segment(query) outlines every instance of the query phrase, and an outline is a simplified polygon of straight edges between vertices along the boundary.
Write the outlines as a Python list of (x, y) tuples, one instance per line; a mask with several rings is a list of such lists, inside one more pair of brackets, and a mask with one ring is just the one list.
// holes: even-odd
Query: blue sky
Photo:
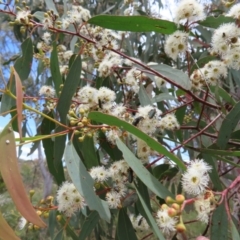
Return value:
[[(34, 152), (31, 156), (27, 156), (28, 152), (29, 153), (31, 146), (31, 144), (26, 144), (22, 146), (21, 151), (22, 149), (22, 155), (21, 153), (20, 159), (29, 160), (36, 160), (34, 159), (38, 158), (37, 151)], [(10, 118), (10, 114), (9, 114), (5, 116), (6, 117), (0, 116), (0, 129), (4, 128), (9, 122), (11, 117)], [(34, 126), (34, 122), (30, 120), (29, 122), (28, 120), (28, 124), (32, 132), (35, 128), (33, 126)], [(19, 136), (20, 135), (16, 132), (14, 132), (15, 136), (15, 138), (18, 138)], [(18, 153), (18, 148), (16, 149), (17, 153)], [(35, 134), (35, 132), (32, 133)], [(32, 124), (32, 127), (31, 126)], [(17, 142), (16, 143), (17, 145)]]

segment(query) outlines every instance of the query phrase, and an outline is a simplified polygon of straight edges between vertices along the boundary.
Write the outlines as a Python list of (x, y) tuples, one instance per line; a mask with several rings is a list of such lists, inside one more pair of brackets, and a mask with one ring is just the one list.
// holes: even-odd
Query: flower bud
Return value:
[(176, 202), (174, 199), (169, 196), (167, 197), (166, 197), (165, 201), (167, 204), (171, 204)]
[(180, 209), (180, 208), (179, 204), (175, 203), (174, 203), (170, 206), (173, 208), (177, 211), (181, 210)]
[(176, 228), (177, 232), (182, 233), (186, 231), (186, 228), (184, 224), (182, 223), (180, 223), (176, 225)]
[(43, 216), (45, 219), (49, 217), (49, 212), (45, 212), (44, 211)]
[(35, 190), (31, 189), (29, 192), (31, 198), (35, 193)]
[(165, 204), (162, 204), (161, 207), (162, 211), (163, 210), (170, 208)]
[(177, 196), (176, 194), (175, 200), (176, 198), (176, 202), (179, 204), (182, 204), (185, 200), (185, 198), (182, 194), (178, 194)]
[(41, 216), (42, 215), (42, 211), (38, 210), (36, 212), (38, 216)]
[(33, 229), (35, 230), (39, 230), (41, 228), (39, 226), (35, 225), (33, 225)]
[(177, 214), (177, 212), (174, 208), (170, 207), (167, 212), (169, 213), (167, 214), (171, 217), (175, 217)]

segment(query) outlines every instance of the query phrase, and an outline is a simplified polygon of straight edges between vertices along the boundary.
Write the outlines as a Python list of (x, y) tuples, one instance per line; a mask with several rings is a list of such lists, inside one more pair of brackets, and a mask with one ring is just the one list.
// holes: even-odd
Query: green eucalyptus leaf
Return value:
[(55, 88), (58, 97), (59, 97), (60, 87), (60, 86), (63, 82), (62, 81), (62, 76), (60, 72), (59, 66), (58, 55), (56, 42), (54, 40), (53, 44), (53, 48), (51, 53), (50, 62), (50, 67), (52, 78)]
[(32, 64), (33, 52), (33, 46), (31, 38), (27, 38), (22, 44), (21, 46), (22, 52), (22, 56), (15, 61), (14, 67), (18, 74), (20, 79), (23, 81), (23, 80), (27, 79), (30, 73)]
[(231, 110), (226, 116), (222, 123), (222, 124), (219, 131), (218, 137), (216, 142), (220, 149), (225, 149), (226, 145), (230, 138), (232, 133), (237, 125), (240, 119), (240, 102), (238, 102)]
[(142, 84), (140, 86), (139, 92), (138, 94), (140, 103), (142, 107), (149, 105), (152, 105), (152, 102), (149, 96), (146, 91), (146, 90)]
[(220, 180), (219, 175), (217, 171), (215, 163), (216, 163), (216, 159), (215, 159), (211, 156), (208, 154), (202, 154), (204, 160), (211, 166), (212, 166), (212, 169), (210, 173), (209, 174), (209, 175), (214, 186), (214, 190), (219, 191), (223, 191), (223, 187)]
[[(54, 166), (59, 177), (61, 177), (61, 181), (60, 185), (64, 180), (65, 182), (64, 171), (62, 159), (66, 142), (66, 135), (61, 135), (57, 137), (56, 137), (54, 141)], [(65, 128), (61, 126), (58, 126), (55, 130), (55, 134), (59, 133), (65, 130)]]
[(146, 219), (148, 222), (156, 237), (160, 240), (165, 240), (164, 236), (163, 235), (160, 231), (158, 226), (154, 218), (153, 217), (151, 212), (144, 199), (142, 195), (136, 186), (136, 191), (140, 200), (142, 205), (145, 212)]
[(100, 217), (108, 222), (109, 222), (111, 217), (109, 209), (107, 203), (99, 198), (96, 194), (93, 189), (94, 187), (94, 181), (86, 169), (86, 168), (79, 157), (74, 147), (71, 142), (68, 142), (68, 143), (65, 149), (64, 157), (68, 171), (69, 174), (74, 184), (79, 192), (84, 198), (90, 210), (95, 210), (99, 213)]
[(61, 93), (58, 103), (57, 108), (58, 113), (59, 111), (60, 118), (62, 123), (65, 124), (66, 122), (67, 114), (72, 101), (72, 98), (77, 88), (80, 83), (81, 65), (81, 57), (79, 54), (74, 60), (71, 66), (65, 82), (64, 81), (64, 86)]
[[(54, 163), (55, 163), (54, 158), (54, 150), (55, 140), (54, 142), (51, 138), (47, 138), (42, 140), (44, 151), (46, 158), (49, 171), (53, 176), (57, 184), (59, 185), (63, 182), (65, 178), (64, 177), (63, 171), (59, 172), (57, 170)], [(55, 123), (46, 118), (44, 118), (40, 126), (40, 130), (41, 134), (46, 135), (50, 135), (55, 128)], [(54, 116), (52, 112), (50, 112), (47, 114), (50, 118), (54, 118)]]
[(153, 176), (143, 165), (140, 160), (135, 157), (135, 156), (128, 148), (120, 139), (116, 139), (116, 143), (118, 147), (122, 152), (125, 160), (135, 173), (141, 181), (143, 181), (146, 186), (153, 192), (158, 196), (164, 199), (168, 196), (173, 196), (171, 192), (170, 192)]
[(116, 126), (125, 130), (131, 133), (144, 141), (148, 144), (148, 146), (159, 153), (164, 155), (169, 158), (178, 165), (181, 169), (185, 170), (187, 168), (186, 167), (182, 161), (173, 154), (168, 151), (168, 150), (155, 140), (148, 135), (144, 133), (140, 130), (131, 124), (128, 123), (114, 116), (98, 112), (91, 112), (87, 117), (98, 122), (104, 123), (109, 125)]
[[(33, 46), (31, 38), (27, 38), (22, 44), (21, 46), (22, 52), (22, 56), (16, 60), (15, 65), (14, 63), (14, 68), (18, 74), (21, 81), (26, 80), (28, 77), (31, 70), (33, 54)], [(13, 107), (16, 106), (16, 100), (11, 97), (6, 93), (2, 95), (1, 104), (1, 110), (0, 112), (3, 113), (9, 110)], [(7, 86), (11, 92), (15, 95), (16, 95), (16, 86), (15, 81), (10, 81)]]
[(39, 11), (37, 11), (32, 15), (39, 20), (41, 23), (43, 21), (45, 12)]
[(157, 179), (161, 179), (162, 174), (170, 168), (170, 164), (160, 164), (162, 165), (158, 165), (153, 168), (153, 174)]
[(207, 17), (205, 20), (201, 21), (198, 22), (199, 25), (206, 27), (213, 28), (217, 28), (221, 26), (222, 24), (227, 23), (235, 23), (235, 19), (230, 17), (226, 17), (226, 16), (221, 15), (217, 17), (211, 16)]
[(211, 223), (210, 239), (213, 240), (227, 240), (228, 238), (228, 217), (226, 212), (225, 205), (223, 202), (220, 206), (218, 206), (216, 210), (214, 210)]
[(152, 99), (152, 102), (159, 102), (169, 100), (176, 100), (176, 98), (171, 95), (167, 93), (161, 93), (157, 95)]
[(96, 149), (95, 148), (93, 138), (89, 137), (85, 137), (83, 142), (78, 142), (78, 147), (80, 150), (82, 154), (82, 156), (84, 160), (84, 165), (85, 165), (87, 169), (89, 169), (95, 166), (99, 166), (99, 161)]
[(54, 2), (53, 0), (45, 0), (46, 5), (48, 9), (53, 11), (55, 15), (56, 13), (57, 17), (59, 15)]
[(58, 232), (54, 238), (54, 240), (64, 240), (64, 228), (63, 228), (59, 231)]
[(232, 219), (231, 222), (231, 227), (232, 239), (236, 240), (240, 240), (240, 236), (238, 231)]
[(50, 235), (51, 239), (53, 239), (55, 231), (56, 223), (57, 223), (56, 220), (56, 211), (51, 211), (49, 212), (48, 225), (48, 231)]
[(186, 90), (190, 90), (191, 88), (191, 83), (190, 79), (187, 74), (182, 71), (183, 70), (176, 69), (170, 66), (163, 64), (157, 64), (159, 65), (155, 65), (149, 66), (153, 69), (157, 71), (162, 75), (168, 78), (177, 84), (181, 86)]
[(136, 234), (131, 222), (126, 212), (126, 210), (127, 209), (123, 208), (121, 209), (120, 209), (118, 214), (117, 231), (116, 229), (117, 233), (118, 240), (137, 240)]
[(236, 103), (236, 102), (233, 98), (226, 90), (221, 87), (217, 85), (218, 86), (210, 86), (211, 91), (215, 94), (216, 99), (220, 97), (222, 98), (223, 101), (224, 99), (224, 103), (226, 102), (230, 104), (235, 105)]
[(177, 30), (177, 25), (174, 23), (167, 20), (165, 20), (143, 16), (115, 16), (103, 15), (100, 15), (93, 17), (87, 22), (95, 25), (105, 28), (121, 31), (142, 32), (156, 32), (166, 34), (171, 34)]
[(96, 226), (99, 220), (99, 215), (96, 211), (92, 211), (94, 212), (91, 212), (87, 218), (86, 218), (81, 227), (81, 231), (79, 235), (79, 240), (84, 240), (88, 237), (89, 237), (92, 231)]

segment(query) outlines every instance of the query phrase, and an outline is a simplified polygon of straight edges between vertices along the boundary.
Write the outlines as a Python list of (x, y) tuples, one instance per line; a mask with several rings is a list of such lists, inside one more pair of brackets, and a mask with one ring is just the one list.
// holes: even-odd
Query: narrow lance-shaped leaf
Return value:
[(146, 204), (140, 192), (136, 186), (136, 191), (143, 207), (146, 216), (149, 224), (150, 224), (151, 228), (153, 231), (156, 237), (160, 240), (165, 240), (165, 239), (163, 235), (160, 231), (158, 226), (152, 215), (152, 214)]
[(79, 240), (85, 240), (89, 235), (90, 237), (90, 235), (92, 231), (96, 226), (99, 220), (99, 215), (96, 211), (92, 211), (94, 212), (91, 212), (82, 225), (81, 230), (79, 237)]
[(11, 228), (3, 217), (0, 211), (0, 239), (7, 240), (20, 240), (20, 238), (16, 236), (16, 235), (12, 228)]
[(141, 32), (156, 32), (166, 34), (171, 34), (177, 30), (177, 25), (174, 23), (167, 20), (152, 18), (144, 16), (114, 16), (104, 15), (100, 15), (92, 18), (88, 21), (88, 23), (96, 25), (105, 28), (122, 31)]
[(236, 240), (240, 240), (240, 236), (238, 231), (232, 219), (231, 222), (231, 227), (232, 239)]
[(228, 238), (228, 218), (225, 207), (224, 203), (223, 203), (215, 210), (214, 210), (212, 218), (210, 238), (212, 240), (227, 240)]
[(148, 144), (148, 146), (159, 153), (164, 155), (169, 158), (178, 165), (181, 169), (185, 170), (186, 168), (184, 164), (178, 157), (171, 153), (164, 147), (159, 143), (148, 135), (143, 132), (134, 126), (114, 116), (98, 112), (91, 112), (87, 117), (95, 121), (118, 127), (123, 129), (131, 133), (144, 141)]
[[(22, 56), (16, 60), (15, 65), (14, 63), (14, 68), (18, 74), (20, 79), (22, 81), (28, 78), (29, 72), (30, 74), (31, 69), (33, 54), (33, 47), (31, 38), (27, 38), (22, 44), (21, 46), (22, 52)], [(1, 113), (5, 112), (9, 110), (13, 107), (16, 106), (16, 100), (14, 99), (6, 93), (4, 93), (2, 98), (1, 105)], [(10, 82), (9, 82), (8, 86), (7, 86), (11, 92), (15, 95), (16, 91), (16, 85), (14, 81)]]
[(64, 157), (68, 171), (69, 174), (74, 184), (79, 192), (84, 198), (88, 206), (91, 210), (95, 210), (99, 213), (100, 217), (108, 222), (109, 222), (111, 217), (109, 209), (107, 203), (99, 198), (96, 194), (93, 189), (94, 185), (94, 182), (92, 178), (86, 169), (84, 165), (78, 155), (74, 147), (71, 142), (68, 142), (68, 143), (65, 149)]
[(139, 95), (139, 99), (141, 106), (153, 105), (152, 104), (152, 102), (146, 91), (146, 90), (142, 84), (141, 83), (140, 87), (138, 95)]
[(62, 78), (59, 67), (58, 55), (57, 50), (57, 46), (55, 41), (53, 44), (53, 48), (51, 54), (50, 62), (50, 66), (52, 78), (55, 88), (57, 95), (58, 96), (59, 96), (60, 88), (61, 83), (62, 85)]
[(223, 121), (219, 131), (218, 137), (216, 142), (220, 149), (225, 149), (226, 145), (230, 138), (232, 133), (237, 125), (240, 119), (240, 102), (238, 102), (227, 115)]
[(14, 68), (13, 67), (14, 77), (15, 75), (16, 91), (16, 97), (17, 113), (18, 125), (18, 129), (20, 140), (21, 142), (22, 140), (22, 122), (23, 116), (22, 118), (23, 102), (23, 95), (21, 79), (20, 79), (18, 74)]
[(21, 214), (27, 220), (32, 223), (41, 227), (45, 227), (45, 224), (37, 214), (32, 205), (26, 193), (21, 177), (17, 160), (16, 153), (16, 146), (14, 136), (14, 134), (10, 125), (7, 125), (0, 134), (0, 151), (1, 155), (0, 162), (0, 169), (2, 177), (6, 185), (8, 191), (12, 199), (15, 204), (17, 209)]
[(118, 240), (137, 240), (137, 238), (131, 222), (126, 212), (126, 210), (127, 209), (123, 208), (119, 210), (118, 215), (117, 232), (117, 236)]
[(45, 0), (45, 2), (47, 6), (48, 9), (53, 11), (54, 13), (54, 14), (58, 15), (58, 14), (55, 4), (53, 0)]
[(148, 170), (144, 167), (140, 160), (135, 157), (134, 155), (120, 139), (116, 139), (116, 143), (118, 147), (122, 152), (125, 160), (135, 173), (142, 182), (153, 192), (158, 196), (164, 199), (168, 196), (174, 197), (173, 196), (173, 194), (166, 189)]
[(153, 69), (157, 71), (162, 75), (168, 78), (174, 82), (178, 85), (182, 86), (185, 90), (190, 90), (191, 88), (191, 83), (190, 79), (187, 74), (182, 71), (178, 69), (175, 69), (170, 66), (163, 64), (157, 64), (159, 65), (155, 65), (149, 66)]
[(235, 21), (235, 19), (221, 15), (217, 17), (210, 16), (205, 19), (206, 20), (200, 21), (199, 20), (198, 24), (206, 27), (213, 28), (217, 28), (223, 24), (226, 23), (234, 23)]
[[(67, 114), (69, 110), (71, 103), (72, 98), (80, 82), (81, 64), (81, 56), (79, 55), (75, 57), (71, 66), (62, 90), (62, 92), (59, 99), (57, 107), (57, 110), (60, 116), (61, 123), (66, 124), (67, 120)], [(54, 148), (54, 165), (58, 174), (64, 176), (63, 170), (62, 159), (64, 151), (66, 139), (66, 134), (55, 139)], [(63, 126), (59, 126), (55, 129), (55, 133), (57, 133), (65, 130)]]

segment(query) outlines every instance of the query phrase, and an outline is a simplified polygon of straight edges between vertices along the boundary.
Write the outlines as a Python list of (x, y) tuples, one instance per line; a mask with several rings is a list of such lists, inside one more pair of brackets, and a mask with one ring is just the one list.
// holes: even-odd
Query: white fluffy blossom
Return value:
[(133, 121), (133, 125), (134, 125), (140, 129), (144, 132), (148, 134), (153, 134), (156, 130), (158, 126), (159, 118), (159, 117), (162, 112), (158, 109), (149, 105), (146, 106), (138, 108), (138, 112), (135, 115), (135, 117)]
[(85, 107), (83, 106), (86, 105), (90, 108), (97, 105), (98, 103), (98, 96), (97, 98), (98, 91), (97, 89), (89, 86), (85, 86), (79, 90), (77, 94), (77, 98), (80, 103), (82, 103), (81, 106), (81, 107)]
[(161, 230), (165, 236), (169, 236), (170, 235), (176, 231), (175, 227), (177, 223), (177, 218), (173, 217), (170, 217), (168, 214), (168, 209), (166, 208), (162, 209), (160, 209), (157, 213), (157, 218), (156, 216), (157, 223)]
[(229, 11), (227, 15), (228, 16), (232, 17), (236, 19), (240, 20), (240, 3), (233, 5)]
[(105, 55), (105, 56), (99, 65), (98, 69), (100, 78), (101, 77), (106, 77), (110, 75), (112, 71), (112, 68), (115, 67), (119, 66), (122, 62), (122, 60), (120, 56), (119, 55), (115, 53), (109, 52), (109, 53)]
[(58, 206), (58, 210), (59, 212), (63, 212), (67, 217), (71, 217), (74, 213), (83, 208), (86, 206), (84, 199), (77, 190), (73, 183), (65, 182), (64, 182), (62, 186), (59, 189), (57, 193), (57, 200), (59, 204)]
[(53, 27), (53, 21), (51, 17), (52, 16), (48, 16), (44, 17), (42, 21), (43, 25), (43, 29), (48, 29)]
[(177, 31), (167, 37), (164, 47), (166, 54), (170, 57), (175, 60), (177, 59), (179, 53), (185, 53), (187, 49), (188, 37), (188, 33), (179, 30)]
[(116, 98), (116, 96), (115, 92), (110, 89), (106, 87), (101, 87), (98, 91), (97, 96), (98, 98), (101, 102), (103, 104), (110, 102), (114, 102)]
[(222, 55), (222, 56), (227, 54), (230, 48), (234, 47), (235, 44), (236, 46), (239, 42), (238, 38), (240, 33), (240, 29), (238, 27), (235, 23), (228, 23), (221, 25), (219, 28), (214, 31), (212, 38), (212, 49), (214, 52), (219, 54)]
[(120, 174), (123, 173), (127, 173), (127, 171), (129, 167), (129, 166), (125, 160), (121, 160), (117, 161), (114, 161), (116, 162), (112, 163), (109, 169), (110, 173), (109, 173), (113, 179), (114, 177), (115, 179), (115, 176)]
[(20, 219), (18, 221), (18, 229), (21, 230), (25, 227), (28, 222), (24, 217), (20, 217)]
[(207, 191), (206, 193), (197, 197), (194, 203), (195, 210), (196, 210), (198, 214), (197, 218), (202, 222), (206, 223), (206, 225), (209, 221), (211, 211), (213, 210), (215, 206), (211, 204), (211, 195), (207, 194), (209, 193)]
[(175, 115), (172, 113), (168, 113), (170, 114), (167, 114), (159, 121), (158, 126), (161, 131), (168, 130), (174, 130), (179, 129), (180, 126)]
[(68, 19), (71, 23), (75, 23), (82, 24), (80, 23), (85, 22), (87, 21), (91, 18), (90, 11), (80, 6), (72, 6), (72, 10), (71, 10), (67, 12)]
[(215, 60), (209, 62), (202, 68), (194, 70), (190, 77), (192, 84), (192, 88), (197, 90), (208, 84), (211, 85), (216, 85), (220, 83), (220, 81), (219, 80), (226, 77), (228, 73), (227, 69), (227, 65), (229, 64), (231, 64), (230, 62), (227, 64), (226, 61), (223, 61)]
[(130, 86), (135, 93), (138, 93), (140, 87), (139, 86), (139, 82), (142, 78), (142, 74), (141, 71), (137, 70), (136, 68), (132, 68), (132, 69), (128, 71), (126, 75), (125, 82), (128, 86)]
[(114, 191), (111, 191), (107, 193), (105, 198), (109, 206), (109, 208), (114, 209), (116, 209), (121, 206), (121, 195), (118, 193)]
[(206, 163), (201, 159), (197, 159), (193, 161), (192, 160), (186, 171), (182, 176), (182, 184), (183, 190), (187, 193), (192, 195), (197, 196), (204, 193), (207, 187), (210, 179), (208, 172), (210, 172), (212, 168)]
[(160, 89), (166, 85), (166, 81), (162, 78), (157, 76), (154, 77), (155, 83), (157, 88)]
[(175, 22), (179, 24), (181, 23), (179, 22), (186, 21), (191, 22), (205, 19), (206, 17), (205, 12), (204, 14), (204, 9), (203, 5), (199, 4), (196, 0), (181, 0), (179, 4), (176, 9), (175, 16)]
[(39, 95), (43, 95), (47, 97), (54, 97), (55, 95), (55, 89), (53, 87), (44, 85), (44, 86), (41, 87), (39, 91)]
[(24, 22), (28, 23), (29, 21), (29, 17), (31, 13), (29, 10), (20, 10), (22, 11), (18, 11), (16, 15), (16, 20), (20, 22), (24, 21)]
[(43, 40), (48, 46), (51, 42), (51, 34), (49, 32), (45, 32), (42, 37)]
[(109, 172), (106, 170), (104, 166), (96, 166), (98, 167), (94, 167), (90, 169), (90, 174), (93, 179), (97, 182), (103, 182), (107, 180), (109, 176)]

